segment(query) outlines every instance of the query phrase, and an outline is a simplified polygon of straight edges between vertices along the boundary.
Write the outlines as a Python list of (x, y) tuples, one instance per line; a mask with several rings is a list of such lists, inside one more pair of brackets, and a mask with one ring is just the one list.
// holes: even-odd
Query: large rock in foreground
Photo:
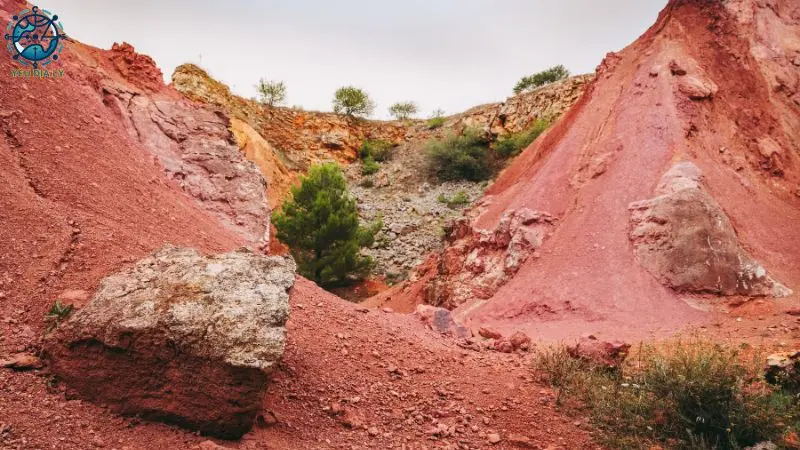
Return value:
[(244, 251), (206, 257), (191, 249), (167, 247), (140, 261), (132, 268), (106, 278), (92, 300), (64, 323), (46, 340), (45, 353), (51, 371), (84, 398), (109, 405), (114, 412), (178, 424), (210, 435), (236, 439), (249, 430), (259, 409), (268, 374), (282, 357), (285, 340), (284, 326), (289, 314), (288, 291), (294, 284), (295, 265), (291, 259), (260, 256)]

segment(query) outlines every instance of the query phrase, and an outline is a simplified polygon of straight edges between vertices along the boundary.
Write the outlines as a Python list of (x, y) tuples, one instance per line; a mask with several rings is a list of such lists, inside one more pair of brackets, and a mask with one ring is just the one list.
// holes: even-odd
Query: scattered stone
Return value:
[(773, 354), (768, 356), (765, 372), (765, 380), (769, 383), (786, 387), (800, 387), (800, 351), (792, 351)]
[(712, 80), (691, 76), (685, 76), (680, 78), (678, 86), (680, 92), (686, 95), (692, 100), (698, 101), (699, 100), (710, 99), (714, 97), (718, 91), (718, 87)]
[(5, 360), (0, 360), (0, 367), (13, 369), (19, 371), (41, 369), (43, 365), (42, 361), (36, 356), (25, 353), (20, 353), (9, 356), (11, 357)]
[(260, 256), (245, 250), (206, 258), (194, 250), (167, 246), (128, 269), (106, 278), (92, 300), (63, 323), (46, 339), (44, 356), (52, 372), (85, 399), (108, 405), (113, 412), (173, 423), (218, 437), (237, 438), (249, 430), (261, 408), (261, 399), (268, 375), (281, 359), (285, 343), (285, 323), (289, 314), (288, 291), (294, 284), (295, 265), (290, 258)]
[(530, 349), (531, 343), (531, 338), (526, 334), (522, 332), (518, 331), (511, 335), (509, 339), (512, 345), (515, 350), (522, 350), (526, 351)]
[(196, 448), (199, 450), (229, 450), (230, 448), (218, 444), (212, 441), (208, 440), (201, 442)]
[(433, 330), (442, 334), (448, 335), (459, 338), (468, 338), (472, 337), (472, 333), (469, 329), (455, 321), (450, 310), (442, 308), (435, 307), (428, 305), (418, 305), (414, 314), (419, 317), (421, 321), (429, 326)]
[(75, 309), (79, 309), (85, 306), (88, 302), (90, 298), (90, 294), (84, 290), (72, 289), (68, 289), (59, 294), (57, 298), (62, 305), (72, 305)]
[(500, 435), (496, 433), (491, 433), (487, 435), (487, 442), (493, 445), (500, 443), (502, 439)]
[(480, 327), (478, 333), (481, 336), (487, 339), (493, 339), (498, 340), (503, 338), (502, 334), (490, 328), (486, 327)]
[(576, 345), (568, 347), (569, 354), (574, 358), (582, 359), (598, 365), (614, 368), (618, 367), (624, 361), (627, 356), (631, 345), (618, 341), (601, 341), (591, 334), (587, 336), (582, 336)]
[(676, 60), (672, 60), (669, 65), (670, 69), (672, 75), (677, 76), (683, 76), (687, 74), (687, 72)]
[(532, 439), (524, 435), (516, 434), (510, 434), (507, 438), (507, 440), (511, 445), (522, 448), (537, 448)]

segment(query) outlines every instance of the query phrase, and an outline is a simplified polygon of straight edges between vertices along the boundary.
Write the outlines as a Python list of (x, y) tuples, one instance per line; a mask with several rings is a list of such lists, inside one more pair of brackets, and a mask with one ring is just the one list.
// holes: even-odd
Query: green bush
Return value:
[(488, 140), (481, 135), (480, 131), (472, 129), (465, 129), (461, 135), (450, 135), (441, 140), (430, 141), (427, 146), (426, 155), (428, 169), (442, 181), (457, 180), (481, 181), (489, 178), (493, 171), (488, 149)]
[(498, 156), (502, 158), (507, 158), (518, 155), (526, 148), (548, 128), (551, 122), (548, 119), (536, 119), (526, 130), (503, 137), (494, 144), (494, 149)]
[(458, 191), (452, 198), (448, 198), (444, 193), (440, 194), (437, 198), (437, 201), (444, 204), (453, 209), (467, 205), (470, 201), (468, 194), (464, 191)]
[(390, 160), (392, 156), (394, 145), (390, 142), (382, 140), (365, 140), (359, 150), (359, 156), (362, 160), (371, 159), (378, 162), (384, 162)]
[(285, 102), (287, 94), (287, 88), (285, 83), (281, 81), (269, 81), (262, 78), (256, 86), (256, 89), (259, 94), (262, 103), (271, 106), (279, 105)]
[(412, 102), (399, 102), (392, 105), (389, 109), (389, 113), (398, 120), (404, 120), (408, 119), (414, 115), (418, 112), (418, 108), (416, 104)]
[(363, 177), (364, 176), (371, 175), (378, 172), (381, 166), (370, 157), (363, 160), (361, 173)]
[(51, 307), (45, 317), (45, 321), (48, 324), (47, 331), (51, 331), (55, 328), (70, 315), (74, 307), (72, 304), (62, 304), (58, 298)]
[(372, 114), (375, 108), (375, 104), (364, 90), (351, 86), (345, 86), (337, 90), (334, 95), (333, 104), (333, 111), (338, 114), (344, 114), (349, 116), (366, 117)]
[(620, 372), (605, 370), (574, 359), (562, 348), (541, 352), (535, 359), (536, 368), (560, 391), (586, 403), (606, 445), (615, 448), (648, 448), (651, 443), (664, 443), (671, 448), (694, 449), (737, 449), (764, 441), (773, 440), (792, 429), (800, 418), (796, 392), (781, 391), (764, 383), (760, 364), (745, 362), (736, 349), (700, 342), (679, 342), (663, 348), (642, 345), (637, 358)]
[(360, 255), (360, 249), (372, 245), (375, 233), (383, 226), (378, 222), (366, 227), (359, 225), (357, 202), (349, 194), (345, 177), (337, 164), (327, 163), (311, 167), (307, 176), (301, 178), (301, 185), (292, 188), (292, 198), (273, 214), (272, 223), (276, 226), (278, 239), (288, 246), (298, 265), (298, 273), (326, 288), (355, 279), (362, 278), (368, 274), (372, 264), (371, 258)]
[(444, 117), (445, 113), (443, 109), (435, 109), (426, 123), (428, 129), (435, 129), (440, 127), (444, 125), (446, 118)]
[(515, 86), (513, 90), (514, 94), (519, 94), (569, 77), (570, 73), (563, 65), (557, 65), (529, 76), (522, 77)]
[(444, 125), (446, 119), (443, 117), (435, 117), (428, 120), (427, 120), (426, 124), (429, 129), (435, 129), (439, 128)]

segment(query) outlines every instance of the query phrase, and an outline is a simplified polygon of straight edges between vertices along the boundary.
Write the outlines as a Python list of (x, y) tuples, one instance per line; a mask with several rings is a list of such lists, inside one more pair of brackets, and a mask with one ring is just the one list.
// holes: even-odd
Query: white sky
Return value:
[(59, 15), (68, 35), (85, 43), (103, 48), (124, 40), (155, 59), (168, 81), (175, 67), (185, 62), (196, 62), (243, 97), (255, 96), (254, 85), (260, 77), (286, 81), (288, 88), (288, 104), (315, 110), (329, 111), (334, 90), (346, 84), (364, 88), (377, 103), (375, 118), (387, 118), (387, 107), (397, 101), (415, 101), (424, 117), (437, 107), (454, 114), (479, 104), (504, 100), (520, 77), (560, 63), (576, 74), (592, 72), (608, 51), (617, 51), (632, 42), (654, 22), (667, 0), (241, 0), (40, 0), (38, 5)]

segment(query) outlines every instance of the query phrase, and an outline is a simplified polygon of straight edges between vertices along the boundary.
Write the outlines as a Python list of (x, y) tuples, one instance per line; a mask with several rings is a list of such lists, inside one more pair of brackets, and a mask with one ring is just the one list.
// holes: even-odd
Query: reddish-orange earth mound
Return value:
[[(588, 331), (625, 338), (670, 333), (694, 323), (708, 322), (713, 316), (694, 306), (716, 302), (716, 298), (676, 292), (662, 284), (637, 261), (629, 235), (631, 229), (629, 203), (652, 198), (660, 177), (679, 161), (691, 161), (703, 171), (705, 189), (715, 198), (729, 218), (741, 244), (769, 273), (796, 292), (800, 292), (800, 93), (800, 4), (792, 0), (671, 1), (654, 25), (641, 38), (618, 54), (609, 54), (598, 68), (597, 77), (582, 99), (551, 131), (529, 148), (490, 187), (483, 202), (472, 213), (475, 230), (495, 230), (504, 214), (526, 208), (551, 214), (556, 220), (540, 247), (504, 285), (487, 296), (479, 289), (455, 313), (472, 326), (489, 325), (505, 331), (519, 329), (546, 340), (568, 339)], [(441, 258), (433, 258), (419, 271), (420, 283), (401, 286), (372, 300), (373, 304), (389, 305), (398, 310), (411, 310), (416, 303), (448, 300), (450, 286), (427, 289), (433, 279), (453, 265), (446, 249)], [(798, 295), (773, 302), (778, 309), (797, 303)], [(467, 256), (462, 259), (465, 267), (472, 261)], [(489, 272), (483, 266), (476, 273)]]

